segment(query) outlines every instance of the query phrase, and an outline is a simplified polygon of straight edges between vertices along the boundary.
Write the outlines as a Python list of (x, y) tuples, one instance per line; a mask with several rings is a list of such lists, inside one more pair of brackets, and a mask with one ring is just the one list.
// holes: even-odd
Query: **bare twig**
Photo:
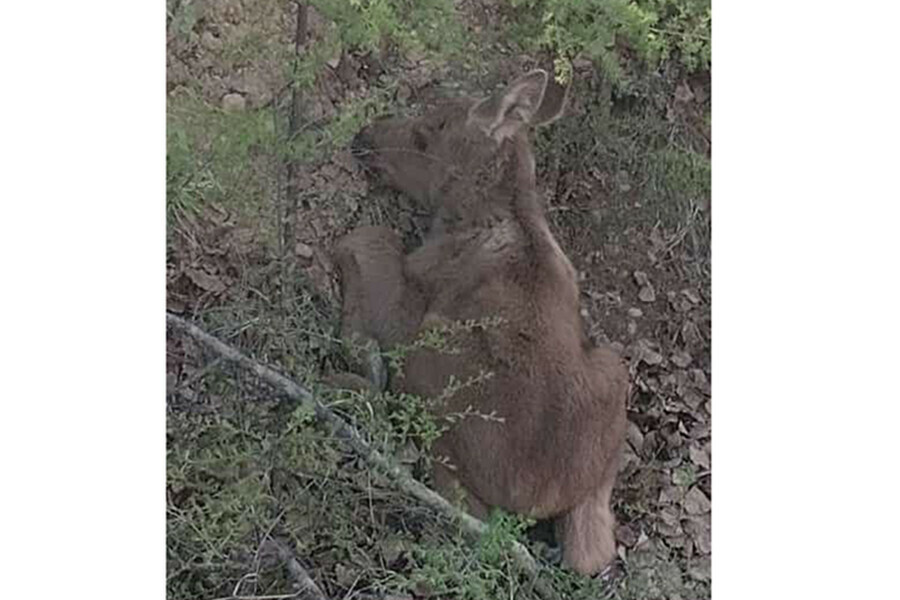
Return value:
[(254, 569), (257, 573), (259, 571), (260, 561), (263, 549), (270, 540), (272, 540), (271, 536), (273, 531), (285, 513), (285, 509), (282, 509), (269, 526), (263, 537), (261, 542), (257, 549), (254, 559)]
[[(290, 263), (288, 257), (293, 257), (295, 245), (295, 230), (294, 226), (300, 191), (298, 185), (298, 166), (294, 158), (288, 154), (286, 158), (286, 174), (287, 184), (283, 207), (279, 207), (283, 276), (282, 285), (287, 286), (287, 282), (291, 280)], [(296, 27), (294, 41), (294, 67), (290, 84), (291, 96), (286, 139), (291, 141), (298, 131), (300, 124), (301, 94), (297, 81), (300, 58), (308, 39), (308, 6), (303, 2), (297, 2), (297, 10)], [(284, 293), (285, 300), (289, 294)]]
[[(347, 444), (359, 455), (387, 476), (397, 487), (430, 507), (437, 512), (460, 524), (469, 535), (480, 536), (489, 530), (485, 523), (459, 509), (437, 493), (405, 473), (395, 461), (369, 445), (355, 428), (317, 400), (311, 392), (272, 369), (248, 357), (233, 347), (212, 336), (196, 326), (175, 315), (167, 312), (166, 316), (168, 325), (192, 337), (227, 360), (242, 366), (281, 391), (290, 398), (313, 410), (317, 420), (330, 429), (333, 434)], [(544, 581), (538, 578), (540, 568), (526, 547), (515, 540), (511, 548), (511, 554), (518, 566), (534, 578), (535, 589), (543, 598), (555, 598), (555, 594)]]

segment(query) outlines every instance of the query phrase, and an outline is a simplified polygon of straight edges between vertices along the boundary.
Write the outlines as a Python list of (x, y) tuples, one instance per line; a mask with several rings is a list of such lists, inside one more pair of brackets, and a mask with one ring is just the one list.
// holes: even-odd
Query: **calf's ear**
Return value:
[(500, 142), (513, 135), (523, 127), (531, 124), (540, 111), (548, 82), (548, 75), (544, 70), (536, 69), (522, 76), (511, 83), (502, 91), (477, 103), (470, 109), (468, 118), (470, 123), (474, 123), (487, 135)]
[(564, 114), (568, 100), (571, 87), (571, 82), (565, 86), (560, 85), (553, 78), (549, 78), (539, 107), (531, 120), (531, 126), (542, 126), (550, 124), (559, 118)]

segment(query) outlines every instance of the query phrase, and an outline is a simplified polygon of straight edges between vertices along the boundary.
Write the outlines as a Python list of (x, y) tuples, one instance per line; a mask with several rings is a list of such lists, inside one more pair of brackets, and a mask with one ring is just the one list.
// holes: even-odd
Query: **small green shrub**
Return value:
[(338, 25), (337, 32), (343, 47), (379, 52), (387, 43), (394, 43), (402, 49), (446, 57), (461, 50), (465, 35), (452, 0), (313, 0), (309, 2), (325, 16)]
[(709, 67), (711, 56), (710, 33), (711, 11), (709, 0), (509, 0), (516, 18), (511, 26), (512, 37), (527, 47), (547, 49), (556, 57), (557, 78), (566, 82), (571, 76), (571, 61), (578, 57), (586, 57), (597, 62), (605, 74), (618, 83), (627, 75), (623, 62), (625, 47), (642, 63), (654, 68), (664, 60), (674, 58), (690, 71)]

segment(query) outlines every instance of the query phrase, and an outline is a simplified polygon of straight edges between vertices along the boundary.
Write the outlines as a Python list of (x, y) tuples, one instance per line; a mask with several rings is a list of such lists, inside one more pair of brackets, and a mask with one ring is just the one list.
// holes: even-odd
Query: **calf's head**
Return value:
[(527, 127), (551, 123), (563, 113), (568, 90), (556, 84), (544, 70), (534, 70), (522, 76), (494, 95), (482, 100), (463, 99), (450, 102), (415, 118), (389, 118), (379, 120), (362, 130), (354, 139), (352, 149), (359, 160), (387, 183), (432, 209), (448, 209), (465, 217), (467, 207), (500, 200), (522, 186), (534, 188), (534, 158), (527, 136)]

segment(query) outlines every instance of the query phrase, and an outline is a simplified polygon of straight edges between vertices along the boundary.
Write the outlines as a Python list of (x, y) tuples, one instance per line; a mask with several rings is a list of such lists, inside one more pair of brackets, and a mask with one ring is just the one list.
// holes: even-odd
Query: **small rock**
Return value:
[(313, 254), (313, 249), (309, 245), (299, 242), (295, 246), (295, 254), (300, 257), (307, 259), (312, 258)]
[(339, 50), (337, 54), (326, 60), (326, 64), (333, 69), (337, 69), (337, 68), (341, 62), (342, 58), (342, 52)]
[(652, 302), (656, 299), (656, 294), (647, 274), (642, 271), (634, 271), (633, 276), (635, 281), (640, 288), (639, 295), (639, 299), (644, 302)]
[(586, 308), (582, 308), (580, 311), (581, 316), (586, 319), (587, 317), (588, 319), (589, 314), (588, 310)]
[(630, 336), (634, 336), (636, 334), (637, 330), (637, 326), (636, 322), (632, 321), (629, 321), (627, 325), (627, 331)]
[(236, 93), (228, 93), (222, 99), (222, 108), (227, 112), (240, 112), (246, 109), (246, 100), (243, 95)]
[(648, 303), (654, 302), (656, 298), (656, 294), (654, 288), (649, 284), (639, 290), (638, 296), (641, 301)]
[(643, 315), (643, 311), (639, 308), (633, 307), (628, 309), (628, 315), (634, 318), (639, 318)]
[(270, 87), (261, 75), (256, 71), (248, 71), (235, 78), (232, 88), (242, 93), (250, 106), (262, 106), (271, 100), (273, 94)]

